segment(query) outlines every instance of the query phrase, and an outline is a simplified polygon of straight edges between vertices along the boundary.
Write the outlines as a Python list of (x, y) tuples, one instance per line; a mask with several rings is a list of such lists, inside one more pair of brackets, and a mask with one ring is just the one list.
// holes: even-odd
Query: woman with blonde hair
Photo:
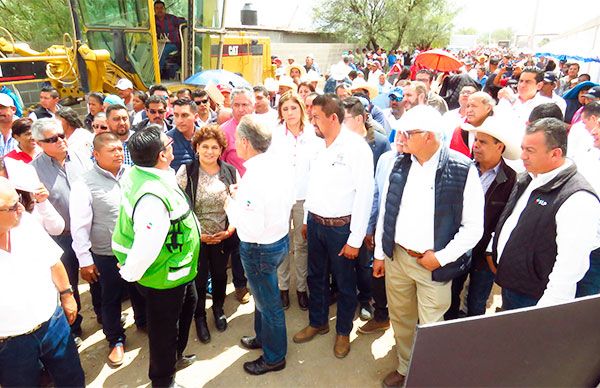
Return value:
[(294, 228), (290, 231), (291, 248), (289, 253), (278, 269), (278, 280), (282, 303), (285, 310), (289, 307), (289, 291), (291, 259), (294, 259), (298, 305), (303, 310), (308, 309), (308, 299), (306, 282), (307, 272), (307, 247), (306, 242), (301, 233), (302, 229), (304, 211), (303, 207), (307, 189), (308, 177), (310, 166), (310, 161), (315, 158), (318, 151), (324, 147), (324, 141), (315, 134), (314, 128), (309, 122), (304, 102), (298, 94), (290, 91), (282, 95), (279, 101), (278, 111), (279, 119), (279, 126), (274, 129), (270, 150), (281, 153), (290, 163), (295, 179), (295, 189), (296, 201), (292, 209), (290, 217)]

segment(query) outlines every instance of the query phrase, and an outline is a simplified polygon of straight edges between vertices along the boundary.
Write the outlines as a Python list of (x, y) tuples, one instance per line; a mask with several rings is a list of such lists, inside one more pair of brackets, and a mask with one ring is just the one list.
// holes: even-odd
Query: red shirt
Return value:
[(22, 161), (26, 163), (30, 163), (32, 161), (32, 157), (28, 154), (22, 151), (18, 151), (14, 149), (4, 156), (7, 157), (17, 160)]

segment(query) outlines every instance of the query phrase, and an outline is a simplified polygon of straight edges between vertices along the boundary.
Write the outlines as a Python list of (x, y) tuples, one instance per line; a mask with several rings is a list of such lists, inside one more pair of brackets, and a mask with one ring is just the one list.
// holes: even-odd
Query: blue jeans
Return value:
[(278, 285), (277, 268), (283, 261), (289, 250), (289, 240), (287, 235), (277, 242), (270, 244), (260, 244), (240, 242), (240, 256), (255, 302), (255, 310), (254, 325), (257, 341), (262, 344), (265, 361), (269, 364), (275, 364), (285, 359), (287, 351), (287, 336), (284, 311), (280, 297)]
[(538, 298), (534, 298), (530, 296), (513, 291), (503, 288), (502, 291), (502, 300), (503, 302), (502, 306), (503, 310), (510, 310), (527, 307), (531, 307), (536, 305), (539, 300)]
[(372, 295), (372, 264), (373, 252), (366, 248), (366, 244), (363, 243), (359, 251), (359, 255), (355, 261), (356, 262), (357, 284), (358, 294), (357, 298), (361, 306), (370, 302)]
[(102, 292), (102, 303), (101, 307), (103, 322), (103, 330), (110, 347), (114, 347), (118, 343), (125, 343), (125, 331), (120, 322), (121, 312), (121, 304), (122, 298), (125, 288), (128, 289), (134, 313), (136, 325), (143, 328), (146, 324), (146, 318), (145, 303), (143, 298), (133, 283), (128, 283), (121, 278), (117, 264), (117, 260), (115, 256), (96, 255), (92, 253), (93, 259), (99, 273), (99, 282)]
[(316, 327), (322, 326), (328, 323), (329, 313), (329, 294), (328, 269), (330, 270), (336, 282), (338, 290), (336, 330), (338, 335), (349, 335), (352, 329), (357, 302), (356, 283), (357, 285), (356, 262), (338, 254), (347, 242), (350, 232), (350, 224), (338, 227), (320, 225), (314, 221), (312, 215), (309, 213), (307, 224), (308, 270), (307, 283), (309, 291), (309, 321), (311, 326)]
[(470, 316), (484, 315), (486, 310), (486, 305), (494, 282), (495, 276), (486, 264), (483, 269), (471, 269), (469, 276), (470, 277), (467, 298), (467, 315)]
[[(72, 286), (74, 291), (74, 295), (77, 305), (78, 311), (76, 320), (71, 325), (72, 333), (77, 336), (81, 335), (81, 331), (82, 315), (80, 314), (81, 308), (81, 302), (78, 288), (79, 280), (79, 263), (75, 253), (72, 248), (72, 238), (70, 234), (63, 234), (65, 235), (52, 236), (55, 242), (60, 246), (64, 253), (61, 257), (61, 261), (63, 264), (67, 273), (69, 281)], [(101, 288), (100, 283), (97, 282), (90, 285), (90, 292), (94, 311), (97, 316), (101, 315)]]
[(41, 365), (43, 364), (49, 372), (56, 387), (85, 387), (85, 379), (76, 346), (70, 334), (70, 328), (62, 309), (59, 305), (51, 318), (47, 321), (36, 331), (30, 334), (17, 336), (4, 341), (0, 341), (0, 386), (39, 386), (40, 380)]
[(576, 297), (580, 297), (598, 294), (600, 293), (600, 248), (591, 252), (590, 259), (590, 267), (582, 280), (578, 282), (577, 287)]

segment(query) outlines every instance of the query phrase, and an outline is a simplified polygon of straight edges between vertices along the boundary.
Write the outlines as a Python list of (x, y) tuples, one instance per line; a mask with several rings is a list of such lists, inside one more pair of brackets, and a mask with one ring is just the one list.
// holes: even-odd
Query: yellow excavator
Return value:
[(0, 26), (0, 84), (16, 85), (33, 82), (48, 81), (60, 92), (62, 98), (78, 98), (91, 91), (116, 93), (115, 85), (119, 78), (130, 78), (136, 89), (147, 90), (151, 85), (161, 83), (176, 88), (191, 75), (207, 69), (224, 69), (239, 74), (252, 84), (256, 84), (273, 75), (269, 38), (247, 34), (242, 32), (228, 33), (224, 26), (226, 0), (163, 0), (166, 12), (184, 20), (178, 27), (180, 46), (165, 59), (166, 69), (160, 67), (160, 57), (169, 41), (158, 35), (154, 9), (154, 0), (69, 0), (72, 17), (72, 34), (64, 33), (63, 45), (54, 45), (42, 52), (32, 50), (27, 44), (15, 42), (9, 31)]

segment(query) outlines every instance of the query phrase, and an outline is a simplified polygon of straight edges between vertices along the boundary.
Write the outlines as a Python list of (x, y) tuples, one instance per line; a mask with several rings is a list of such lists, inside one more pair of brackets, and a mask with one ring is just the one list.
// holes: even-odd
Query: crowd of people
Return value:
[(0, 287), (4, 294), (0, 327), (0, 386), (38, 386), (44, 368), (56, 386), (85, 386), (85, 374), (76, 351), (83, 335), (79, 279), (89, 283), (93, 311), (110, 347), (106, 362), (113, 367), (122, 365), (127, 345), (121, 301), (130, 298), (137, 330), (149, 337), (149, 377), (153, 386), (176, 386), (175, 372), (192, 364), (196, 356), (185, 353), (191, 326), (203, 344), (211, 342), (205, 299), (210, 294), (216, 331), (226, 332), (229, 322), (224, 306), (229, 266), (238, 303), (255, 302), (254, 333), (239, 339), (242, 347), (263, 351), (257, 359), (243, 364), (246, 373), (257, 375), (285, 369), (288, 343), (285, 310), (294, 305), (308, 312), (305, 327), (290, 338), (298, 345), (330, 332), (329, 306), (337, 304), (333, 355), (342, 359), (351, 351), (350, 336), (356, 314), (364, 321), (357, 332), (366, 335), (393, 328), (399, 366), (382, 380), (385, 387), (402, 386), (407, 373), (416, 325), (484, 314), (494, 282), (502, 288), (502, 310), (553, 305), (600, 292), (600, 87), (579, 73), (579, 64), (482, 49), (458, 53), (464, 66), (451, 73), (438, 73), (414, 63), (415, 53), (356, 50), (345, 52), (339, 63), (322, 73), (313, 55), (307, 55), (304, 64), (274, 57), (275, 76), (252, 88), (221, 84), (172, 92), (162, 85), (153, 85), (147, 92), (135, 91), (131, 80), (122, 79), (115, 85), (118, 95), (88, 94), (86, 117), (59, 103), (59, 92), (48, 85), (41, 90), (39, 106), (27, 112), (11, 94), (0, 93), (0, 267)]

